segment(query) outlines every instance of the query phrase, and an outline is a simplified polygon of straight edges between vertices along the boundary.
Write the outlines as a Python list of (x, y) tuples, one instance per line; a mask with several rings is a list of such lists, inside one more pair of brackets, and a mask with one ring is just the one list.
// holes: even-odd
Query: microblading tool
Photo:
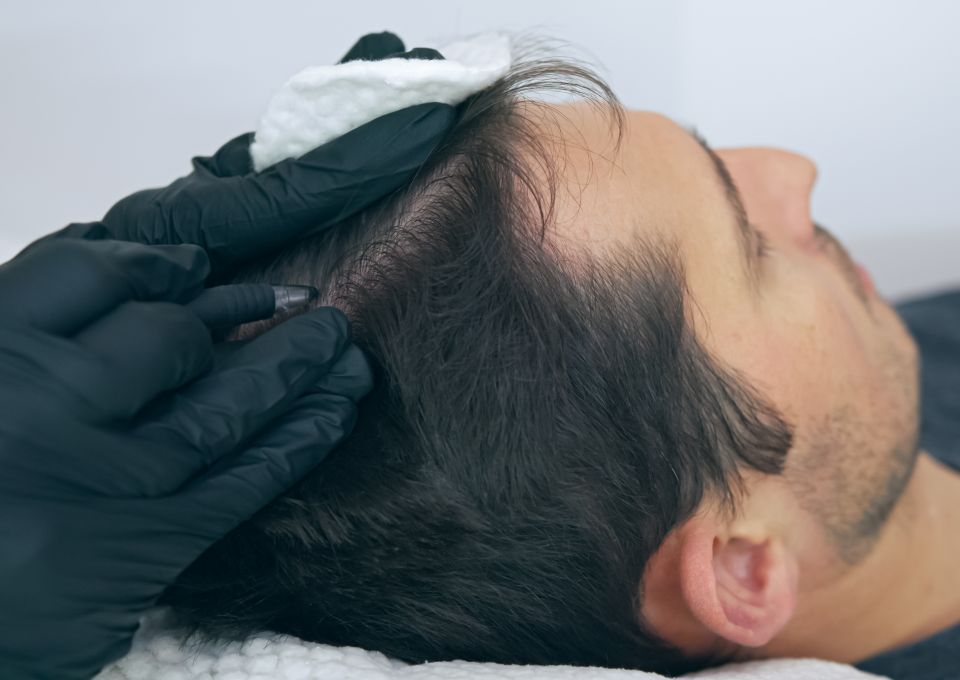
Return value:
[(185, 305), (192, 311), (211, 329), (227, 329), (246, 323), (270, 318), (278, 314), (307, 307), (318, 298), (319, 292), (315, 287), (299, 285), (242, 284), (230, 284), (205, 289), (201, 294)]

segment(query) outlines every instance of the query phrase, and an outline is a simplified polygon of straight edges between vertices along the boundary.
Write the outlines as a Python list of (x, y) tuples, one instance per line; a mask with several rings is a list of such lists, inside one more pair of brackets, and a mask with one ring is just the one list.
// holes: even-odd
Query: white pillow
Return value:
[[(273, 634), (261, 634), (241, 643), (224, 644), (212, 649), (181, 648), (181, 640), (162, 630), (162, 615), (154, 614), (145, 620), (135, 639), (131, 652), (124, 658), (104, 669), (95, 680), (633, 680), (659, 680), (665, 676), (639, 671), (563, 666), (515, 666), (461, 661), (410, 665), (388, 658), (382, 654), (351, 647), (334, 647)], [(684, 676), (704, 680), (860, 680), (879, 677), (856, 670), (852, 666), (812, 659), (779, 659), (735, 664)]]

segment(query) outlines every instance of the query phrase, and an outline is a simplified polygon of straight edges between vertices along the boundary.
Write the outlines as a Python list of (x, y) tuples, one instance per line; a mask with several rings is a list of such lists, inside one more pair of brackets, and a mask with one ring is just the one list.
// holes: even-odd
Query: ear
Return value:
[(700, 623), (717, 635), (739, 645), (754, 647), (768, 643), (791, 619), (796, 608), (798, 571), (796, 559), (777, 537), (767, 535), (753, 536), (724, 529), (706, 516), (700, 515), (689, 520), (679, 531), (679, 578), (682, 595), (689, 610)]

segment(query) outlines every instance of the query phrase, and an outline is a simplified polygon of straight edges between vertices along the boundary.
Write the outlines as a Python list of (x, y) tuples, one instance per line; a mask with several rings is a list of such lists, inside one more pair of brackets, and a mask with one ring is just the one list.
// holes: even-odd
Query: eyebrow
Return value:
[(729, 171), (723, 161), (709, 145), (705, 139), (693, 125), (685, 128), (688, 133), (705, 151), (711, 160), (720, 183), (724, 187), (727, 200), (738, 227), (738, 237), (745, 267), (745, 272), (754, 287), (758, 287), (759, 265), (756, 249), (754, 244), (755, 234), (748, 220), (742, 199)]

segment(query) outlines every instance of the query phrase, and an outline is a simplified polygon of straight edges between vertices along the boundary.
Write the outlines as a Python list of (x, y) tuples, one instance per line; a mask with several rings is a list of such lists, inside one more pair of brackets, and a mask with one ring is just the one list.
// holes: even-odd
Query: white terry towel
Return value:
[(375, 61), (353, 61), (341, 64), (309, 67), (293, 76), (272, 99), (256, 130), (250, 151), (254, 169), (259, 171), (286, 158), (297, 157), (377, 117), (414, 105), (431, 102), (455, 105), (488, 86), (507, 72), (511, 63), (510, 41), (505, 34), (488, 33), (440, 47), (444, 60), (401, 59), (397, 58)]
[[(182, 648), (178, 639), (162, 628), (162, 616), (155, 613), (146, 618), (134, 641), (133, 648), (127, 656), (104, 669), (95, 680), (667, 680), (665, 676), (639, 671), (563, 666), (515, 666), (461, 661), (410, 665), (388, 658), (382, 654), (353, 647), (334, 647), (300, 640), (294, 637), (263, 633), (241, 643), (227, 643), (211, 649)], [(812, 659), (779, 659), (729, 665), (685, 676), (699, 680), (867, 680), (878, 676), (859, 671), (852, 666)]]

